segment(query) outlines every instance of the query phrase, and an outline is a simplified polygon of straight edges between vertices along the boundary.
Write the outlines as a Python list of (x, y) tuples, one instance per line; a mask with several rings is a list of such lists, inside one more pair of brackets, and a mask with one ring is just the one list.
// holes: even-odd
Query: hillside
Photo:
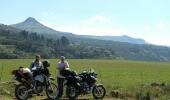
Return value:
[[(29, 58), (35, 55), (35, 54), (39, 54), (43, 56), (41, 57), (47, 58), (51, 58), (58, 57), (62, 55), (64, 55), (70, 58), (94, 58), (103, 57), (105, 56), (105, 52), (99, 52), (103, 55), (99, 55), (95, 54), (95, 48), (92, 52), (92, 50), (89, 52), (88, 50), (93, 47), (90, 47), (90, 48), (80, 44), (80, 43), (76, 44), (72, 42), (69, 41), (68, 38), (67, 38), (63, 36), (57, 39), (52, 39), (47, 36), (46, 38), (44, 35), (38, 34), (34, 32), (30, 32), (16, 29), (10, 26), (5, 25), (1, 25), (0, 28), (0, 39), (1, 37), (0, 44), (0, 58)], [(106, 49), (99, 48), (97, 49), (101, 51), (100, 49), (104, 50)], [(11, 47), (11, 49), (8, 48)], [(7, 29), (9, 30), (6, 30)]]
[[(44, 34), (34, 32), (30, 32), (26, 31), (10, 26), (4, 25), (0, 25), (0, 58), (28, 58), (32, 57), (36, 54), (40, 54), (41, 55), (45, 58), (55, 58), (64, 55), (69, 58), (101, 58), (122, 59), (136, 60), (155, 61), (170, 61), (170, 48), (168, 47), (158, 46), (147, 44), (135, 44), (124, 42), (118, 42), (110, 40), (103, 40), (88, 38), (87, 37), (75, 36), (73, 35), (70, 39), (70, 35), (67, 35), (60, 33), (61, 37), (56, 34), (57, 38), (50, 38), (48, 34), (42, 33)], [(29, 22), (30, 22), (30, 18), (29, 20), (25, 20)]]

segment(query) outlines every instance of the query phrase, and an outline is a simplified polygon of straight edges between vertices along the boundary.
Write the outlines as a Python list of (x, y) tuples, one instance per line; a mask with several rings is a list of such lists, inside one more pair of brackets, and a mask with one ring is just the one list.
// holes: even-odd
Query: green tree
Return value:
[(62, 36), (61, 38), (61, 42), (63, 46), (68, 46), (70, 43), (68, 39), (66, 38), (68, 37)]

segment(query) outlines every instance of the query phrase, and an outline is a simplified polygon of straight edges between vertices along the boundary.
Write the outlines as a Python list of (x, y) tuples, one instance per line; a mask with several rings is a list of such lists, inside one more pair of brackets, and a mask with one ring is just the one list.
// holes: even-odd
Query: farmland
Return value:
[[(103, 84), (106, 88), (107, 90), (107, 95), (109, 96), (111, 91), (116, 89), (118, 90), (122, 89), (125, 91), (136, 91), (135, 88), (143, 84), (144, 84), (159, 83), (170, 84), (170, 77), (169, 79), (170, 73), (170, 63), (168, 62), (151, 62), (137, 61), (117, 60), (105, 60), (99, 59), (101, 60), (87, 59), (69, 59), (68, 61), (70, 65), (71, 69), (78, 71), (76, 72), (80, 72), (84, 69), (92, 68), (97, 72), (98, 76), (98, 81)], [(3, 82), (10, 81), (11, 79), (11, 72), (12, 70), (17, 68), (20, 66), (29, 67), (30, 63), (34, 60), (30, 59), (1, 59), (0, 62), (0, 81)], [(56, 72), (57, 74), (56, 67), (56, 63), (60, 60), (53, 59), (49, 60), (51, 64), (50, 71), (51, 72), (53, 77), (56, 77)]]

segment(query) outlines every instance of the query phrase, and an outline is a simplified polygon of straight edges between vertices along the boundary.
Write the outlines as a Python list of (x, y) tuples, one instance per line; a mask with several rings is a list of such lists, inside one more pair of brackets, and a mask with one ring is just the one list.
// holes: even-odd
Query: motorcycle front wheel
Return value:
[(18, 100), (27, 100), (29, 93), (28, 94), (28, 89), (24, 84), (20, 84), (16, 86), (15, 91), (15, 95)]
[(46, 94), (48, 98), (48, 99), (53, 100), (55, 100), (57, 97), (57, 86), (53, 83), (49, 83), (51, 84), (47, 86), (46, 89)]
[(96, 85), (96, 87), (95, 85), (92, 91), (92, 92), (94, 99), (103, 99), (105, 97), (106, 91), (106, 90), (103, 85)]

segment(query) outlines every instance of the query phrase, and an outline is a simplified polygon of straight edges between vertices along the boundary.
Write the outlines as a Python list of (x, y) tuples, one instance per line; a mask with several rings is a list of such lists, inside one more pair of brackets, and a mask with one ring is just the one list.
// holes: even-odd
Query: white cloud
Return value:
[(97, 15), (93, 16), (81, 22), (84, 24), (89, 24), (87, 25), (94, 24), (110, 24), (111, 23), (111, 19), (108, 17), (100, 15)]
[(160, 22), (156, 24), (157, 29), (162, 30), (164, 30), (166, 28), (166, 24), (164, 22), (160, 21)]
[[(79, 21), (79, 23), (75, 23), (72, 25), (60, 25), (56, 23), (50, 23), (45, 21), (41, 21), (43, 24), (48, 26), (54, 29), (59, 31), (70, 32), (81, 35), (96, 35), (100, 36), (105, 35), (111, 35), (113, 36), (118, 35), (122, 35), (122, 33), (126, 33), (126, 30), (122, 28), (117, 27), (113, 27), (112, 25), (112, 21), (109, 17), (98, 15), (91, 17), (84, 20)], [(44, 12), (44, 16), (46, 15)]]
[(95, 22), (108, 23), (112, 22), (111, 21), (110, 19), (104, 16), (98, 15), (95, 16), (90, 19)]

